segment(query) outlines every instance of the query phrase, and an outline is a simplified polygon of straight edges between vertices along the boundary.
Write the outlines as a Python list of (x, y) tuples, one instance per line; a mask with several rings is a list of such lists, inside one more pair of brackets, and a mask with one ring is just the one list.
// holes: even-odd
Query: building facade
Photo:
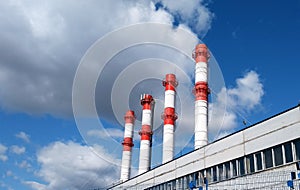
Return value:
[(287, 186), (292, 184), (295, 189), (300, 189), (299, 183), (300, 143), (300, 106), (298, 105), (274, 116), (225, 137), (193, 151), (176, 159), (172, 160), (124, 182), (113, 186), (107, 189), (128, 189), (166, 190), (201, 189), (225, 189), (229, 190), (234, 189), (291, 189)]

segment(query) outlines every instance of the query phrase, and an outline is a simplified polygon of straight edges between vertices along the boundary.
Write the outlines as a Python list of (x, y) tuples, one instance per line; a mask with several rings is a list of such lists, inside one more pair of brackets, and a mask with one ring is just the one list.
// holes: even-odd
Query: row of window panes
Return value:
[[(232, 177), (240, 176), (262, 170), (263, 168), (267, 169), (275, 166), (279, 166), (285, 163), (293, 162), (293, 151), (295, 154), (295, 160), (300, 160), (300, 139), (298, 139), (293, 142), (294, 145), (293, 147), (291, 141), (282, 145), (275, 146), (275, 147), (264, 150), (264, 151), (253, 154), (216, 166), (206, 169), (206, 175), (209, 182), (213, 182), (228, 179)], [(294, 146), (295, 150), (295, 151), (291, 150)]]
[(292, 142), (294, 143), (288, 142), (282, 145), (278, 145), (272, 148), (267, 149), (260, 152), (243, 157), (215, 166), (209, 168), (204, 171), (204, 170), (179, 178), (170, 182), (166, 183), (150, 188), (150, 190), (157, 190), (188, 189), (189, 183), (195, 179), (195, 185), (199, 187), (203, 185), (204, 181), (204, 174), (209, 183), (214, 182), (225, 180), (234, 177), (240, 176), (276, 166), (284, 165), (282, 164), (287, 163), (293, 162), (295, 155), (295, 161), (300, 159), (300, 138)]

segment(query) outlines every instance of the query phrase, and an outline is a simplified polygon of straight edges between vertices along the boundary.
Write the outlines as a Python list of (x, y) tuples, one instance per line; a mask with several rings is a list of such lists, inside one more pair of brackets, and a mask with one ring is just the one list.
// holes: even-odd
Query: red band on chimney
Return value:
[(196, 82), (193, 92), (195, 95), (196, 100), (206, 100), (207, 102), (209, 90), (206, 82), (198, 82), (197, 84)]
[(175, 91), (175, 87), (169, 84), (165, 84), (165, 91), (170, 90)]
[(198, 44), (195, 49), (194, 54), (193, 52), (193, 57), (196, 63), (201, 62), (205, 62), (207, 63), (209, 56), (210, 56), (207, 48), (205, 44)]
[(176, 119), (178, 118), (174, 108), (168, 107), (169, 108), (165, 108), (164, 113), (162, 115), (162, 119), (164, 120), (164, 124), (170, 124), (174, 125)]
[(148, 94), (144, 94), (141, 99), (140, 102), (141, 100), (141, 105), (143, 105), (143, 109), (146, 110), (151, 110), (151, 105), (153, 101), (153, 97), (152, 96)]
[(149, 104), (144, 104), (143, 106), (143, 110), (151, 110), (151, 105)]
[(139, 133), (141, 136), (141, 140), (150, 140), (152, 135), (152, 131), (150, 126), (148, 125), (143, 125), (141, 131)]
[(149, 140), (149, 142), (151, 138), (150, 135), (141, 135), (141, 140)]
[(125, 151), (131, 151), (131, 149), (134, 145), (132, 140), (133, 139), (129, 137), (125, 137), (123, 142), (122, 143), (124, 152)]
[(162, 81), (163, 86), (165, 86), (165, 90), (168, 91), (166, 90), (171, 90), (175, 91), (175, 87), (176, 88), (178, 84), (176, 80), (176, 76), (173, 74), (167, 74), (165, 80)]
[(135, 118), (134, 111), (128, 110), (130, 111), (127, 111), (124, 117), (125, 123), (132, 123), (133, 124), (135, 120)]

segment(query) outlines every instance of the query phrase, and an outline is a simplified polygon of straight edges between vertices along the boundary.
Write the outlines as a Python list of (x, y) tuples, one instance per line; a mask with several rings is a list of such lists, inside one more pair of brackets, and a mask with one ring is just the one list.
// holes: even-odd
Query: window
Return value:
[(166, 190), (173, 190), (172, 185), (172, 183), (167, 183), (166, 186)]
[(232, 175), (233, 177), (237, 176), (237, 171), (236, 160), (235, 160), (231, 162), (232, 164)]
[(274, 150), (275, 165), (276, 166), (281, 165), (283, 164), (283, 160), (282, 147), (283, 146), (279, 145), (275, 147), (274, 147), (273, 151)]
[(204, 170), (203, 170), (201, 171), (200, 172), (200, 183), (202, 187), (204, 184)]
[(196, 185), (197, 186), (203, 186), (203, 182), (204, 178), (203, 180), (204, 173), (203, 169), (202, 171), (198, 172), (195, 173)]
[(211, 179), (211, 168), (208, 168), (206, 171), (206, 177), (208, 182), (209, 182), (213, 181)]
[(290, 142), (284, 144), (284, 149), (285, 159), (286, 163), (292, 162), (293, 160), (292, 147)]
[(176, 190), (176, 180), (173, 180), (172, 183), (173, 190)]
[(272, 158), (273, 160), (272, 151), (271, 149), (268, 149), (264, 151), (264, 160), (266, 168), (274, 167), (273, 166), (273, 162)]
[(300, 160), (300, 139), (298, 139), (294, 142), (295, 146), (296, 158), (296, 160)]
[(171, 190), (175, 189), (175, 181), (171, 181), (171, 182), (166, 183), (166, 188), (167, 190)]
[(176, 184), (177, 189), (182, 189), (182, 178), (180, 178), (176, 180), (177, 182), (177, 186)]
[(200, 172), (196, 172), (194, 177), (195, 181), (195, 185), (197, 186), (200, 186), (201, 179), (199, 173)]
[(253, 173), (255, 171), (254, 164), (254, 155), (252, 155), (254, 154), (250, 155), (246, 157), (246, 161), (247, 173)]
[(217, 166), (213, 167), (213, 181), (217, 181), (217, 171), (216, 167)]
[(223, 175), (224, 177), (223, 170), (223, 164), (219, 164), (221, 165), (218, 165), (218, 180), (223, 180), (224, 179)]
[(262, 170), (262, 160), (261, 153), (257, 153), (255, 154), (256, 160), (256, 165), (257, 171)]
[(188, 188), (190, 184), (193, 180), (194, 183), (194, 174), (191, 174), (187, 176), (187, 182)]
[(224, 164), (225, 168), (225, 179), (226, 179), (230, 178), (230, 162), (227, 162)]
[(187, 176), (184, 176), (183, 179), (183, 189), (187, 189), (188, 187)]
[(245, 167), (244, 162), (244, 158), (239, 158), (241, 159), (238, 159), (239, 170), (239, 174), (242, 175), (246, 174), (245, 173)]

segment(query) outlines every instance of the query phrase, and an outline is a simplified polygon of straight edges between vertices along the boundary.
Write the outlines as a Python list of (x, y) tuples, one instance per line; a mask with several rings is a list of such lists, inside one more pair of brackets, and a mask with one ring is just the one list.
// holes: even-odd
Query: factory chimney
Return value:
[(177, 118), (177, 116), (175, 112), (175, 92), (176, 92), (175, 88), (176, 88), (178, 84), (176, 80), (176, 76), (173, 74), (167, 74), (165, 80), (162, 81), (163, 86), (165, 86), (165, 104), (164, 112), (162, 115), (162, 119), (164, 120), (163, 137), (163, 155), (162, 162), (165, 163), (173, 159), (174, 153), (174, 125), (175, 121)]
[(141, 137), (140, 149), (139, 164), (139, 169), (138, 173), (141, 174), (149, 170), (150, 170), (151, 157), (152, 137), (153, 114), (154, 104), (154, 100), (152, 96), (148, 94), (144, 94), (142, 95), (141, 96), (141, 105), (143, 106), (142, 117), (142, 127), (140, 132), (139, 133)]
[(133, 131), (135, 118), (134, 111), (130, 110), (128, 111), (127, 111), (124, 117), (125, 123), (124, 137), (124, 141), (122, 142), (123, 148), (122, 162), (121, 169), (121, 175), (120, 180), (122, 181), (126, 181), (128, 180), (130, 176), (131, 166), (132, 148), (134, 146), (133, 141)]
[(209, 90), (207, 82), (208, 80), (208, 65), (209, 53), (207, 48), (205, 44), (198, 44), (195, 49), (195, 52), (193, 52), (193, 57), (195, 61), (196, 65), (195, 66), (195, 86), (193, 91), (195, 96), (195, 141), (194, 148), (197, 149), (207, 144), (208, 140), (208, 96)]

